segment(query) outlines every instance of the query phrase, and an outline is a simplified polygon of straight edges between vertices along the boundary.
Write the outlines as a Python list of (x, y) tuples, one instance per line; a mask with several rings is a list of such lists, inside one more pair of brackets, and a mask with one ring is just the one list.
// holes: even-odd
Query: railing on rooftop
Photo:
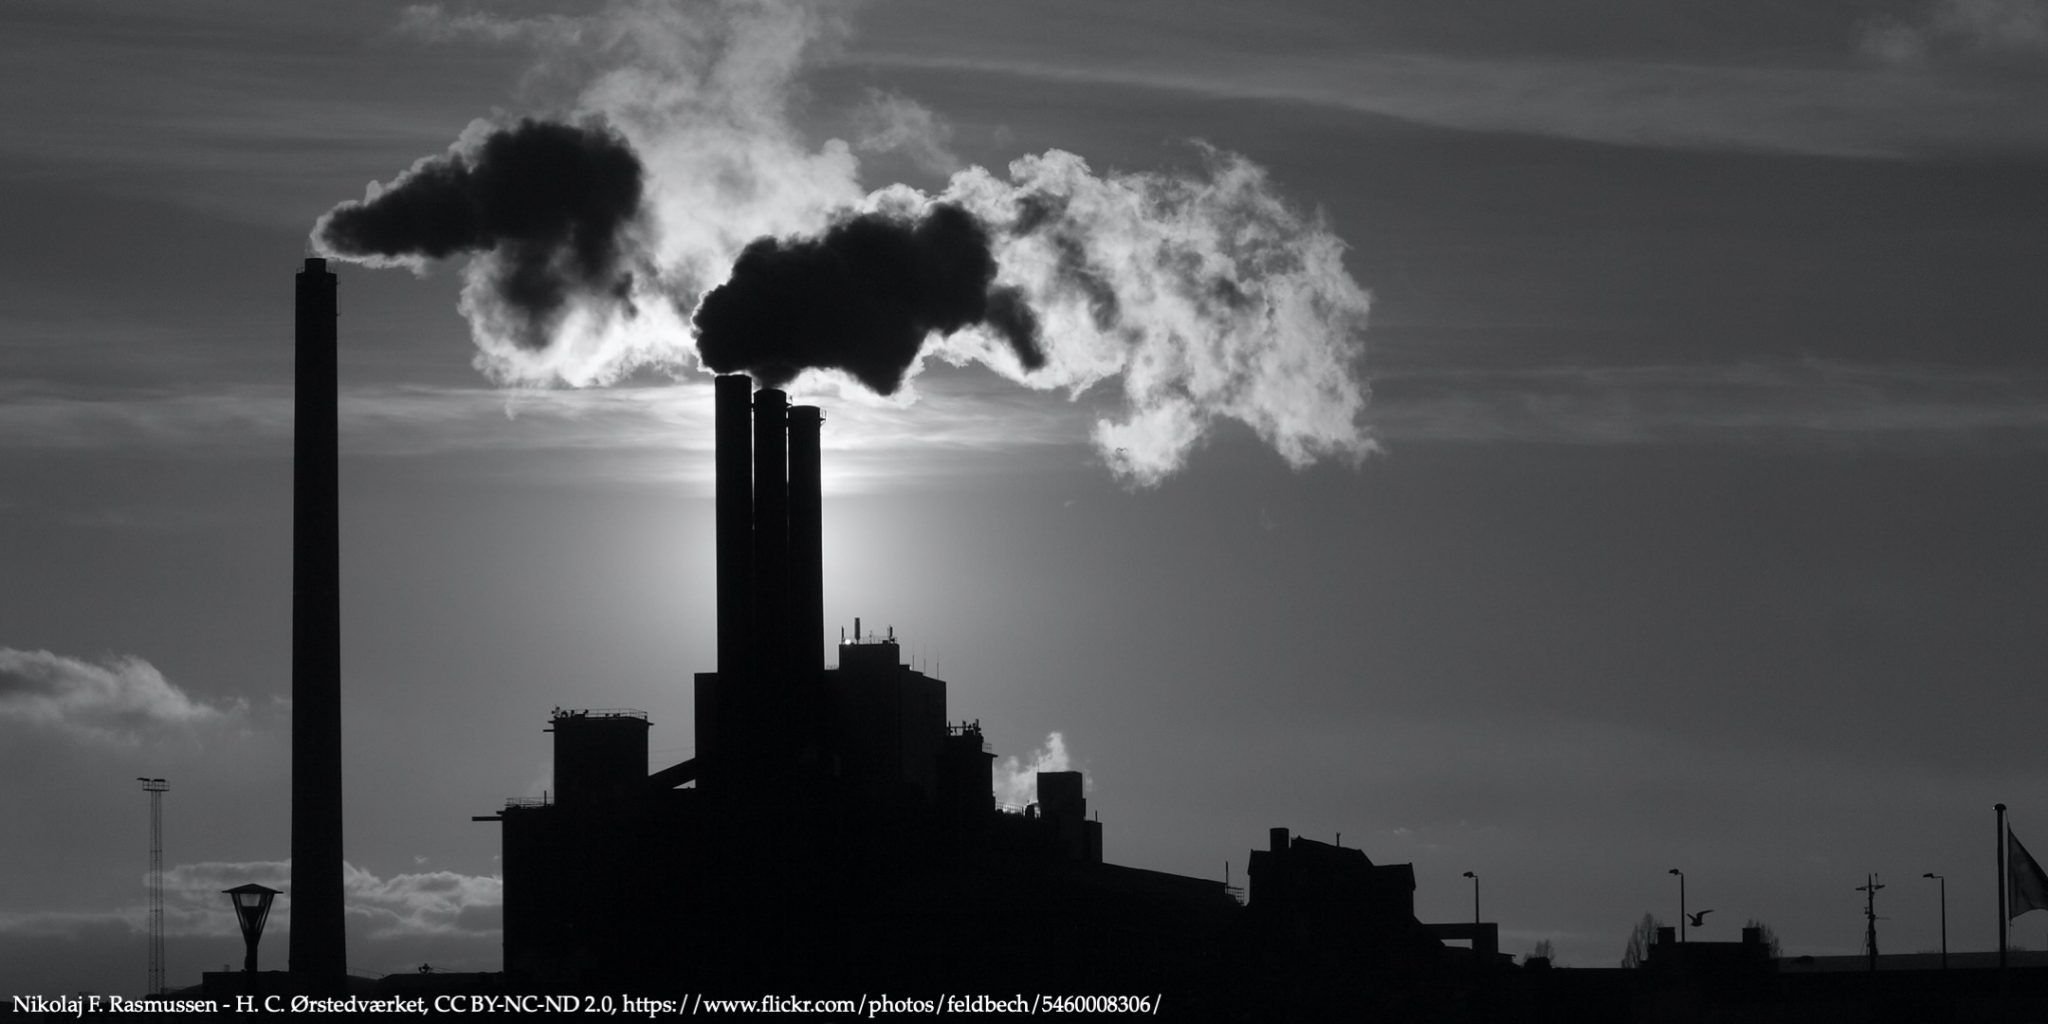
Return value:
[(571, 718), (631, 718), (645, 720), (649, 717), (646, 712), (636, 709), (617, 708), (567, 709), (557, 707), (551, 712), (550, 721), (555, 721)]
[[(948, 723), (947, 728), (948, 736), (964, 736), (971, 735), (978, 738), (982, 736), (980, 723), (978, 719), (971, 722)], [(991, 744), (984, 738), (980, 745), (982, 753), (992, 753), (993, 749)]]

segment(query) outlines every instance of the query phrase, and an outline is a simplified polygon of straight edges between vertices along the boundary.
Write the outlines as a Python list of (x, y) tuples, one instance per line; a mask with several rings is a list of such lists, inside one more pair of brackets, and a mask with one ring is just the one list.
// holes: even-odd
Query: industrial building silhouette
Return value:
[[(2048, 970), (1871, 970), (1866, 977), (1771, 959), (1750, 929), (1741, 943), (1675, 942), (1664, 928), (1641, 970), (1554, 970), (1540, 958), (1513, 970), (1492, 923), (1424, 924), (1414, 916), (1415, 874), (1409, 865), (1375, 865), (1363, 851), (1270, 830), (1266, 848), (1250, 852), (1246, 887), (1103, 862), (1103, 824), (1089, 815), (1080, 772), (1038, 772), (1036, 803), (1020, 814), (995, 806), (990, 751), (978, 722), (950, 719), (944, 681), (905, 665), (894, 631), (842, 633), (836, 667), (823, 664), (820, 412), (734, 374), (715, 380), (717, 665), (694, 678), (696, 757), (649, 772), (649, 718), (638, 710), (554, 709), (554, 781), (544, 800), (513, 800), (480, 820), (502, 823), (504, 969), (500, 974), (388, 976), (373, 991), (782, 995), (803, 997), (1052, 994), (1152, 996), (1167, 1017), (1228, 1020), (1609, 1021), (2009, 1020), (2048, 1015)], [(343, 907), (335, 277), (314, 257), (298, 276), (298, 424), (294, 493), (292, 930), (289, 974), (207, 973), (206, 995), (349, 990)]]
[[(513, 983), (582, 990), (594, 985), (820, 992), (837, 990), (1008, 991), (1022, 983), (1046, 991), (1174, 993), (1183, 1010), (1226, 1001), (1259, 970), (1295, 989), (1383, 969), (1415, 976), (1446, 959), (1445, 945), (1413, 916), (1413, 871), (1375, 866), (1360, 852), (1292, 837), (1280, 828), (1251, 860), (1248, 908), (1223, 882), (1103, 863), (1102, 823), (1088, 815), (1081, 772), (1038, 772), (1036, 803), (1019, 814), (995, 805), (991, 753), (978, 722), (949, 720), (944, 681), (905, 665), (894, 631), (842, 633), (836, 667), (823, 665), (819, 411), (732, 374), (715, 380), (718, 669), (695, 676), (695, 757), (649, 773), (648, 719), (636, 710), (556, 710), (551, 716), (555, 784), (546, 800), (514, 800), (488, 819), (503, 823), (505, 971)], [(1291, 945), (1304, 941), (1345, 954), (1328, 979), (1301, 977)]]

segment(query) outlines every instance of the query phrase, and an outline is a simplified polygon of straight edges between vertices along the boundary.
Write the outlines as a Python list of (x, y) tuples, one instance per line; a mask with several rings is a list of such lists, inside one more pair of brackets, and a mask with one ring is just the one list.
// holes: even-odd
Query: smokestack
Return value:
[(824, 626), (822, 603), (822, 519), (820, 431), (823, 419), (822, 410), (815, 406), (799, 406), (789, 409), (789, 455), (788, 538), (790, 567), (788, 624), (791, 673), (797, 680), (814, 681), (822, 678)]
[(754, 467), (753, 472), (754, 504), (754, 620), (756, 684), (785, 678), (790, 627), (789, 540), (787, 465), (787, 394), (779, 389), (764, 388), (753, 395)]
[(722, 680), (735, 680), (745, 676), (754, 652), (749, 629), (753, 613), (753, 521), (751, 417), (751, 380), (743, 374), (724, 375), (715, 379), (715, 433), (717, 601), (717, 670)]
[(292, 832), (290, 970), (312, 990), (339, 989), (346, 976), (342, 834), (338, 470), (337, 281), (321, 258), (308, 258), (296, 278), (293, 599)]

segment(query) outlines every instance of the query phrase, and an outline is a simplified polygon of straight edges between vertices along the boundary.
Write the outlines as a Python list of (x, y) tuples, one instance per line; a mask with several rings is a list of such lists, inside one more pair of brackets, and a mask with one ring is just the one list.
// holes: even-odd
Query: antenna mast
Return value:
[(162, 794), (168, 790), (166, 779), (137, 777), (150, 800), (151, 834), (149, 884), (148, 992), (152, 995), (160, 995), (165, 993), (163, 865), (162, 850)]
[(1866, 954), (1870, 971), (1876, 971), (1878, 952), (1876, 926), (1877, 916), (1874, 911), (1874, 901), (1876, 892), (1886, 887), (1878, 882), (1876, 874), (1869, 874), (1865, 885), (1856, 889), (1866, 894)]

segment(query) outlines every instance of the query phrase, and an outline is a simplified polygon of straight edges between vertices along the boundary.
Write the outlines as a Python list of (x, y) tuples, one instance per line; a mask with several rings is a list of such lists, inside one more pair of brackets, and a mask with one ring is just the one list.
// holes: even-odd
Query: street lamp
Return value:
[(1474, 924), (1478, 925), (1481, 921), (1480, 910), (1479, 879), (1475, 872), (1467, 871), (1462, 876), (1473, 880)]
[(1669, 874), (1677, 876), (1680, 882), (1681, 907), (1680, 924), (1680, 940), (1682, 944), (1686, 939), (1686, 914), (1685, 875), (1681, 870), (1674, 868), (1668, 870)]
[(1946, 931), (1946, 915), (1945, 876), (1931, 872), (1923, 874), (1923, 878), (1936, 879), (1940, 882), (1941, 936), (1942, 970), (1948, 970), (1948, 947)]
[(274, 897), (282, 892), (254, 883), (249, 883), (222, 892), (230, 896), (246, 946), (244, 972), (253, 974), (257, 972), (257, 949)]

